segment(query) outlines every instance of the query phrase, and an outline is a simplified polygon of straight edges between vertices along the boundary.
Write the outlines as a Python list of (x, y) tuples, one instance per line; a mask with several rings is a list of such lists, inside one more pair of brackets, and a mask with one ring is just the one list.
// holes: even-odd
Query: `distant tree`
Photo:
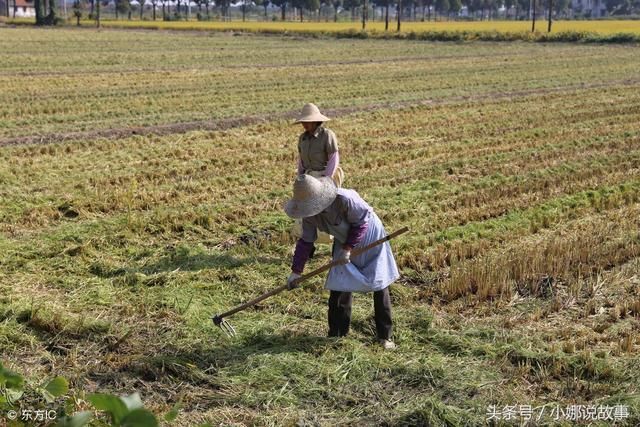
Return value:
[(487, 19), (489, 20), (493, 19), (494, 13), (497, 9), (497, 2), (494, 0), (484, 0), (483, 3), (484, 10), (486, 11)]
[(468, 8), (470, 13), (477, 16), (477, 13), (480, 12), (480, 20), (484, 20), (484, 1), (482, 0), (469, 0), (468, 4), (467, 5)]
[(305, 8), (310, 11), (315, 12), (319, 10), (320, 6), (320, 0), (305, 0)]
[(435, 6), (436, 12), (440, 12), (441, 16), (448, 13), (449, 9), (449, 0), (436, 0), (435, 2)]
[(392, 0), (384, 0), (385, 12), (385, 31), (388, 31), (389, 25), (389, 11), (391, 3)]
[(138, 0), (139, 4), (140, 11), (139, 15), (139, 19), (142, 20), (143, 20), (144, 5), (146, 4), (146, 0)]
[(504, 0), (505, 14), (505, 19), (508, 19), (508, 15), (509, 11), (510, 10), (515, 6), (516, 2), (516, 0)]
[(167, 4), (167, 0), (160, 0), (162, 5), (162, 18), (164, 22), (167, 18), (167, 10), (166, 12)]
[(286, 14), (287, 0), (271, 0), (271, 3), (275, 6), (280, 8), (281, 10), (281, 17), (282, 21), (286, 21)]
[[(44, 15), (43, 10), (44, 2), (41, 0), (34, 0), (34, 6), (36, 18), (36, 25), (44, 25)], [(16, 3), (14, 0), (14, 17), (15, 19), (16, 9)]]
[(462, 8), (462, 4), (461, 0), (449, 0), (449, 12), (454, 14), (457, 15), (460, 11)]
[[(427, 11), (427, 21), (431, 21), (431, 13), (433, 8), (433, 4), (434, 0), (425, 0), (424, 3), (426, 7)], [(424, 10), (423, 13), (424, 15)]]
[(554, 7), (556, 14), (556, 16), (561, 15), (566, 15), (568, 9), (571, 3), (571, 0), (554, 0)]
[(304, 21), (304, 10), (315, 11), (320, 7), (320, 0), (293, 0), (292, 3), (293, 6), (299, 9), (300, 13), (300, 22)]
[(116, 19), (118, 19), (118, 13), (125, 14), (129, 14), (131, 10), (131, 6), (129, 0), (116, 0)]
[[(55, 8), (55, 0), (49, 0), (47, 5), (44, 0), (34, 0), (34, 7), (36, 15), (36, 25), (40, 26), (47, 25), (55, 25), (57, 21), (56, 17)], [(14, 18), (16, 11), (15, 0), (14, 2)]]
[(369, 5), (370, 4), (373, 11), (373, 16), (372, 20), (375, 21), (377, 17), (376, 9), (380, 9), (380, 21), (384, 21), (386, 23), (386, 27), (385, 31), (388, 30), (388, 16), (386, 16), (387, 11), (391, 1), (394, 0), (368, 0)]
[[(374, 8), (380, 8), (381, 12), (380, 17), (381, 21), (384, 21), (386, 26), (385, 31), (389, 30), (388, 29), (388, 11), (389, 5), (391, 0), (370, 0), (374, 4)], [(375, 19), (375, 12), (374, 14), (374, 21)]]
[(80, 19), (82, 15), (80, 0), (75, 0), (73, 4), (73, 13), (77, 20), (77, 26), (80, 26)]
[(242, 21), (245, 22), (246, 20), (246, 14), (247, 4), (247, 0), (241, 0)]
[(414, 1), (415, 0), (404, 0), (403, 3), (403, 8), (406, 10), (404, 11), (408, 10), (408, 17), (406, 13), (405, 13), (404, 17), (408, 19), (410, 21), (412, 18), (412, 9)]
[(342, 0), (331, 0), (331, 3), (334, 9), (334, 22), (337, 22), (338, 20), (338, 11), (341, 6), (342, 8)]
[(156, 14), (157, 4), (158, 0), (151, 0), (152, 8), (152, 17), (153, 21), (156, 21)]
[(230, 8), (231, 4), (230, 0), (220, 0), (217, 4), (220, 6), (224, 20), (230, 20)]
[(201, 0), (201, 3), (205, 5), (206, 19), (209, 20), (210, 18), (210, 6), (211, 0)]
[(519, 17), (520, 13), (519, 10), (523, 10), (526, 12), (523, 14), (527, 16), (530, 5), (530, 0), (516, 0), (516, 17)]
[(264, 10), (264, 16), (266, 22), (268, 15), (268, 11), (267, 11), (269, 3), (269, 0), (255, 0), (255, 4), (258, 6), (263, 6)]
[(401, 28), (401, 24), (402, 6), (402, 0), (398, 0), (397, 5), (397, 32), (400, 32)]
[(535, 32), (536, 16), (536, 5), (537, 1), (535, 0), (531, 0), (531, 10), (532, 28), (531, 32)]
[[(42, 26), (43, 25), (55, 25), (57, 20), (55, 10), (55, 0), (48, 0), (48, 4), (43, 0), (34, 0), (34, 7), (36, 15), (36, 25)], [(14, 18), (15, 16), (15, 0), (14, 2)], [(47, 5), (49, 10), (47, 12)]]
[(425, 6), (424, 8), (426, 1), (424, 0), (415, 0), (414, 7), (416, 8), (414, 11), (414, 18), (417, 22), (418, 18), (418, 11), (421, 11), (421, 15), (419, 19), (420, 21), (424, 21), (425, 19)]
[(362, 30), (364, 31), (366, 27), (366, 22), (368, 19), (368, 2), (367, 0), (363, 0), (362, 13)]
[(640, 12), (640, 0), (605, 0), (605, 6), (608, 12), (612, 15), (629, 15)]
[(362, 4), (362, 0), (343, 0), (343, 7), (346, 9), (350, 10), (351, 14), (351, 20), (354, 21), (356, 16), (356, 9)]
[(493, 19), (497, 19), (499, 13), (499, 9), (503, 4), (502, 5), (502, 0), (487, 0), (488, 4), (488, 7), (490, 11), (490, 18), (492, 15)]

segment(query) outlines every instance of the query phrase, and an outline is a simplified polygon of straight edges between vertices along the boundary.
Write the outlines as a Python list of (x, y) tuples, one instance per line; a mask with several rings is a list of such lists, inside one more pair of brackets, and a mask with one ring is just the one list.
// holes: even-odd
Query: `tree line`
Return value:
[[(230, 0), (191, 0), (191, 5), (195, 4), (196, 10), (193, 14), (187, 0), (137, 0), (136, 11), (139, 15), (139, 19), (143, 19), (145, 6), (151, 13), (150, 19), (176, 20), (197, 18), (203, 20), (213, 19), (211, 12), (216, 11), (216, 19), (231, 20), (231, 6), (238, 7), (244, 21), (249, 11), (262, 10), (265, 21), (269, 19), (268, 12), (269, 6), (279, 9), (278, 17), (272, 15), (271, 19), (308, 21), (313, 20), (331, 20), (336, 21), (340, 19), (361, 20), (363, 29), (370, 20), (385, 20), (385, 30), (389, 30), (390, 20), (395, 20), (396, 28), (399, 32), (402, 21), (429, 21), (447, 19), (474, 19), (478, 20), (505, 19), (532, 20), (532, 32), (538, 19), (547, 19), (549, 32), (552, 20), (559, 17), (568, 17), (581, 12), (579, 5), (572, 10), (570, 0), (238, 0), (234, 3)], [(611, 15), (630, 15), (640, 13), (640, 0), (592, 0), (592, 4), (601, 5)], [(33, 0), (37, 25), (52, 25), (56, 23), (56, 0)], [(107, 0), (74, 0), (74, 14), (79, 21), (83, 10), (89, 9), (89, 19), (94, 19), (99, 27), (100, 17), (100, 9), (111, 4)], [(123, 17), (132, 19), (134, 9), (129, 0), (113, 0), (115, 4), (114, 10), (116, 19)], [(9, 13), (9, 0), (6, 0), (7, 16)], [(460, 15), (464, 8), (465, 16)]]

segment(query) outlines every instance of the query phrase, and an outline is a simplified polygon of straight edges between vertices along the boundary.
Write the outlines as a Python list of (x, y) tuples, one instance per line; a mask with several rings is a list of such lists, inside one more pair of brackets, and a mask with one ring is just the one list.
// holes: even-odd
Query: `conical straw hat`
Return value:
[(310, 217), (318, 214), (330, 205), (335, 199), (337, 192), (337, 188), (333, 180), (329, 177), (314, 178), (312, 175), (303, 174), (298, 176), (294, 182), (293, 189), (293, 197), (285, 203), (284, 208), (287, 215), (293, 218), (301, 218)]
[(331, 120), (331, 119), (321, 114), (319, 109), (316, 105), (312, 103), (307, 103), (309, 104), (304, 105), (300, 114), (294, 123), (307, 122), (325, 122)]

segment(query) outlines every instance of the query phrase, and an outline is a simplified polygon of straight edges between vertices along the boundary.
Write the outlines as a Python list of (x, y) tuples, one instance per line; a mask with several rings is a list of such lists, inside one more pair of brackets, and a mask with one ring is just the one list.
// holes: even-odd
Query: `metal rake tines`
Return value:
[(220, 327), (225, 334), (230, 337), (234, 337), (236, 336), (236, 332), (234, 327), (226, 320), (220, 316), (217, 315), (212, 318), (213, 321), (216, 326)]

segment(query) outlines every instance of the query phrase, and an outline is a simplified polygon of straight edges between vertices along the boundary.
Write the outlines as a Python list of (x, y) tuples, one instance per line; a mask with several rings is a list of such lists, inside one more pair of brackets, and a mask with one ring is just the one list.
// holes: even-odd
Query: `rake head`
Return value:
[(226, 320), (219, 315), (215, 315), (212, 319), (215, 325), (221, 328), (224, 333), (228, 336), (230, 337), (234, 337), (236, 336), (236, 332), (233, 326)]

